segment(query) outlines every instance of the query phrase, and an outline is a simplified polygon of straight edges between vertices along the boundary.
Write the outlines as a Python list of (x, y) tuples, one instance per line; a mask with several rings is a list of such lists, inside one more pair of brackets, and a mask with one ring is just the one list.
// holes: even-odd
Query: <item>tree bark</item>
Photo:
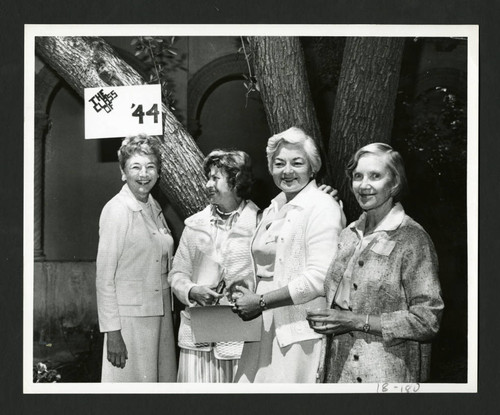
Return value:
[[(314, 139), (322, 156), (326, 154), (308, 82), (303, 51), (298, 37), (249, 37), (251, 56), (259, 89), (265, 109), (268, 123), (272, 134), (283, 131), (293, 126), (300, 127)], [(323, 157), (323, 164), (322, 175), (325, 181), (329, 181), (330, 175), (329, 160)]]
[[(145, 83), (142, 77), (130, 66), (115, 54), (112, 48), (103, 39), (96, 37), (35, 37), (36, 53), (52, 68), (83, 98), (85, 88), (115, 86), (140, 85)], [(194, 214), (208, 204), (204, 186), (205, 179), (202, 167), (203, 155), (191, 137), (165, 104), (162, 104), (162, 112), (164, 129), (161, 150), (162, 155), (160, 181), (160, 188), (179, 213), (184, 217)]]
[(354, 219), (360, 214), (360, 209), (351, 192), (345, 173), (345, 168), (349, 160), (357, 150), (368, 143), (377, 142), (390, 143), (393, 124), (394, 113), (404, 42), (404, 38), (379, 38), (347, 38), (343, 56), (343, 60), (333, 112), (331, 132), (329, 143), (329, 158), (331, 163), (335, 186), (339, 189), (340, 196), (344, 202), (344, 208), (349, 221)]

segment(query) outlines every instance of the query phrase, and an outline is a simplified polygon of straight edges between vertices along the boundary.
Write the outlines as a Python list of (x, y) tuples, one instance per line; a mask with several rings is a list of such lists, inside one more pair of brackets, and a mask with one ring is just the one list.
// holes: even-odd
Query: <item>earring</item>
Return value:
[(121, 178), (124, 183), (126, 181), (126, 177), (123, 173), (122, 175), (122, 178)]

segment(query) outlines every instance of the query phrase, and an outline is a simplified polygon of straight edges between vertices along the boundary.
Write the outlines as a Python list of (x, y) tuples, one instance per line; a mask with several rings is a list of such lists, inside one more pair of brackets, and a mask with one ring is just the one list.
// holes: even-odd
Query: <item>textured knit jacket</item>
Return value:
[(341, 207), (332, 197), (319, 190), (314, 179), (290, 201), (284, 206), (286, 199), (285, 193), (280, 193), (263, 213), (263, 223), (266, 216), (281, 206), (286, 210), (285, 221), (278, 236), (274, 270), (274, 280), (279, 288), (288, 286), (294, 305), (267, 310), (263, 311), (263, 319), (269, 319), (274, 318), (277, 339), (281, 348), (294, 343), (306, 340), (323, 338), (321, 334), (317, 334), (310, 328), (306, 318), (306, 309), (325, 308), (324, 281), (329, 266), (336, 254), (338, 236), (344, 225)]
[[(353, 313), (379, 315), (381, 319), (382, 337), (356, 331), (331, 337), (326, 353), (326, 382), (422, 382), (427, 380), (430, 362), (430, 340), (437, 334), (444, 305), (441, 296), (441, 290), (438, 278), (438, 259), (431, 239), (421, 226), (405, 214), (401, 208), (399, 224), (393, 230), (381, 231), (382, 235), (372, 240), (359, 256), (351, 277), (350, 303)], [(339, 248), (336, 259), (329, 269), (325, 284), (327, 303), (331, 307), (336, 292), (359, 239), (353, 227), (359, 220), (346, 228), (340, 235)]]
[(121, 330), (120, 316), (158, 316), (164, 313), (162, 290), (162, 275), (167, 273), (168, 259), (172, 257), (173, 243), (169, 244), (168, 258), (162, 258), (162, 238), (170, 238), (170, 233), (159, 205), (150, 194), (149, 199), (153, 212), (164, 225), (160, 232), (147, 216), (126, 183), (119, 193), (104, 206), (99, 220), (99, 242), (96, 263), (96, 288), (99, 325), (102, 332)]
[[(218, 263), (226, 269), (226, 278), (228, 288), (234, 280), (245, 281), (250, 290), (254, 290), (255, 286), (253, 276), (250, 249), (250, 243), (257, 225), (257, 220), (259, 209), (252, 201), (248, 201), (237, 220), (230, 230), (227, 239), (222, 245), (220, 259), (216, 256), (215, 247), (215, 242), (212, 237), (211, 222), (211, 205), (207, 206), (204, 210), (193, 215), (185, 220), (185, 228), (182, 234), (168, 279), (174, 293), (181, 302), (188, 306), (196, 305), (188, 297), (190, 291), (193, 286), (200, 285), (214, 286), (218, 283), (219, 275), (208, 270), (213, 269), (213, 264)], [(194, 344), (190, 326), (190, 315), (187, 308), (181, 314), (181, 326), (179, 330), (179, 347), (207, 351), (211, 350), (211, 344)]]

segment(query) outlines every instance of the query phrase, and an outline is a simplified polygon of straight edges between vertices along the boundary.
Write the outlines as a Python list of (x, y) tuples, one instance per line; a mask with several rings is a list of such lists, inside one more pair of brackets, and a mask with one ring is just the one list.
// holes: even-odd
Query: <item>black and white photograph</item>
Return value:
[(25, 25), (24, 170), (24, 289), (23, 391), (28, 394), (88, 393), (349, 393), (477, 393), (478, 368), (478, 265), (479, 27), (473, 25)]

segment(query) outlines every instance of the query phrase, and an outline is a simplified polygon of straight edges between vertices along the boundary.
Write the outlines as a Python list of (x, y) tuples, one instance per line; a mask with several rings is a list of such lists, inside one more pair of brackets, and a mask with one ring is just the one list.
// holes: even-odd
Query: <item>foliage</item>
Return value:
[[(438, 86), (421, 94), (415, 100), (410, 100), (404, 95), (400, 97), (400, 103), (404, 112), (403, 120), (399, 119), (399, 127), (406, 145), (410, 153), (417, 153), (419, 158), (429, 165), (437, 176), (442, 176), (451, 169), (465, 169), (467, 153), (467, 139), (466, 106), (462, 99), (447, 88)], [(447, 179), (452, 179), (449, 174)]]
[[(410, 179), (410, 193), (406, 202), (410, 216), (414, 216), (430, 232), (435, 242), (444, 239), (439, 245), (442, 253), (444, 248), (452, 250), (456, 244), (458, 249), (464, 249), (460, 244), (466, 239), (467, 225), (466, 211), (467, 131), (466, 104), (462, 98), (446, 87), (437, 86), (422, 93), (413, 99), (402, 92), (399, 93), (393, 136), (393, 146), (401, 152), (405, 161), (408, 178)], [(416, 206), (427, 206), (427, 209), (417, 209)]]
[(149, 70), (147, 82), (151, 84), (158, 83), (161, 85), (162, 97), (163, 102), (173, 111), (175, 111), (175, 85), (171, 78), (171, 74), (178, 69), (183, 69), (182, 64), (185, 59), (185, 55), (180, 55), (177, 51), (175, 45), (177, 37), (163, 37), (141, 36), (131, 40), (131, 45), (135, 47), (135, 56), (148, 66)]
[(257, 79), (252, 71), (252, 66), (251, 62), (253, 58), (253, 53), (249, 45), (248, 39), (243, 38), (245, 37), (240, 37), (241, 45), (238, 50), (238, 53), (243, 53), (247, 64), (248, 70), (248, 74), (242, 74), (244, 80), (243, 84), (246, 90), (246, 102), (245, 107), (247, 106), (248, 102), (249, 95), (253, 92), (260, 92), (260, 91)]
[(48, 369), (46, 364), (42, 362), (38, 362), (36, 366), (33, 369), (33, 383), (57, 383), (61, 378), (61, 376), (56, 369)]

